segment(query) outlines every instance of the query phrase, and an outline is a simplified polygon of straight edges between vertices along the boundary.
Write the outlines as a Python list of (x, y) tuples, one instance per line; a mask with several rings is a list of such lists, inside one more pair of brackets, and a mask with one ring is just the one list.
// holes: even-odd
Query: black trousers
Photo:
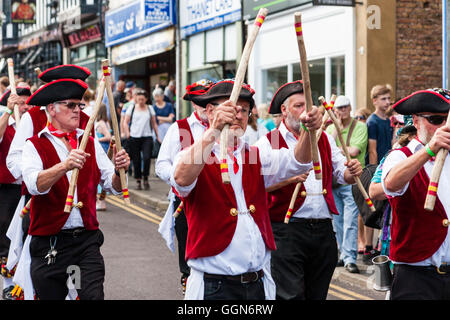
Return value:
[[(187, 237), (188, 228), (187, 224), (187, 220), (183, 209), (180, 214), (175, 220), (175, 233), (177, 238), (178, 246), (179, 264), (180, 272), (186, 275), (190, 275), (190, 269), (186, 262), (185, 257)], [(175, 197), (174, 207), (176, 211), (181, 201), (178, 197)]]
[[(153, 146), (153, 137), (142, 137), (138, 138), (130, 137), (129, 141), (130, 155), (132, 162), (133, 162), (134, 174), (135, 179), (141, 179), (142, 176), (147, 177), (149, 176), (152, 150)], [(142, 165), (141, 161), (143, 161), (143, 171), (142, 169)], [(142, 151), (142, 157), (140, 156)]]
[(204, 278), (204, 300), (265, 300), (265, 294), (264, 287), (262, 279), (258, 279), (257, 281), (243, 284), (238, 281), (227, 280), (217, 279), (208, 279)]
[(450, 273), (444, 274), (442, 275), (438, 273), (435, 267), (424, 267), (396, 264), (394, 266), (394, 272), (390, 300), (450, 300)]
[(301, 219), (291, 218), (289, 224), (281, 223), (272, 223), (272, 227), (277, 248), (272, 254), (271, 261), (271, 272), (276, 285), (276, 297), (280, 300), (325, 300), (333, 273), (337, 263), (337, 244), (332, 225), (331, 219), (321, 219), (314, 222), (309, 219)]
[[(64, 300), (68, 293), (67, 283), (68, 274), (78, 278), (79, 287), (77, 291), (80, 300), (104, 300), (104, 295), (103, 286), (105, 274), (105, 267), (103, 258), (100, 252), (100, 247), (103, 243), (104, 239), (103, 234), (99, 229), (92, 231), (85, 231), (77, 235), (59, 233), (55, 236), (33, 236), (30, 243), (31, 265), (31, 277), (37, 296), (41, 300)], [(55, 248), (57, 251), (56, 259), (54, 264), (48, 265), (45, 258), (50, 248), (50, 241), (55, 239), (52, 237), (56, 237), (56, 243)]]
[(0, 184), (0, 257), (7, 257), (9, 251), (10, 241), (6, 234), (15, 212), (17, 206), (20, 200), (21, 194), (21, 185), (13, 184)]

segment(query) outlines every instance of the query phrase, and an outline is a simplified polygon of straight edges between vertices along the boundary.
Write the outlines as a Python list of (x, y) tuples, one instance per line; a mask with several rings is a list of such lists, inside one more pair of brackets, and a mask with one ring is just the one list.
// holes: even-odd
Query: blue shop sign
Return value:
[[(139, 0), (119, 8), (106, 12), (105, 17), (105, 46), (108, 47), (112, 46), (141, 37), (148, 34), (164, 29), (176, 23), (175, 19), (174, 0), (157, 0), (149, 1)], [(147, 16), (150, 20), (146, 22), (143, 10), (145, 6), (148, 10)], [(155, 23), (155, 21), (163, 21), (159, 23)], [(154, 4), (149, 5), (150, 2)]]

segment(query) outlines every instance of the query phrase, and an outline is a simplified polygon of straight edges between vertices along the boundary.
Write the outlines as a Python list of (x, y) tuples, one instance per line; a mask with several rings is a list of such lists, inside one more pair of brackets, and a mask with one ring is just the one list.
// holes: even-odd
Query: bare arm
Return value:
[(377, 141), (373, 139), (369, 139), (368, 142), (369, 161), (370, 164), (378, 164), (377, 145)]
[(382, 184), (380, 183), (376, 183), (372, 182), (369, 187), (369, 197), (374, 200), (383, 200), (387, 199), (387, 198), (382, 187)]

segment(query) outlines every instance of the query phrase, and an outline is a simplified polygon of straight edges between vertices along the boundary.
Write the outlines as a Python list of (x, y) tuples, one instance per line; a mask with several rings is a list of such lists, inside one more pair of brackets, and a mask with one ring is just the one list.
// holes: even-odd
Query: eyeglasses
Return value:
[(434, 125), (439, 125), (443, 123), (443, 122), (447, 120), (447, 116), (441, 115), (422, 115), (418, 114), (417, 116), (424, 118), (431, 124)]
[(67, 102), (63, 101), (58, 101), (60, 102), (55, 102), (55, 104), (62, 104), (68, 106), (66, 107), (72, 110), (76, 108), (78, 106), (81, 110), (84, 109), (85, 105), (84, 103)]
[(365, 116), (359, 115), (361, 116), (355, 116), (354, 119), (359, 120), (365, 120), (366, 119)]

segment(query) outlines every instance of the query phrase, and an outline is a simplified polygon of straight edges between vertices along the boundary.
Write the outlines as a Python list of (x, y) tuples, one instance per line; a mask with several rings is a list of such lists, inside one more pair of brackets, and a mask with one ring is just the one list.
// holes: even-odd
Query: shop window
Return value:
[(263, 70), (263, 90), (266, 96), (262, 98), (269, 105), (272, 99), (279, 87), (287, 82), (288, 76), (288, 66), (279, 67)]
[(345, 93), (345, 60), (344, 56), (340, 56), (340, 57), (331, 58), (331, 93), (333, 94), (340, 95), (344, 95)]
[[(311, 91), (313, 103), (317, 105), (319, 97), (325, 95), (325, 85), (326, 81), (325, 72), (325, 59), (318, 59), (309, 61), (308, 62), (309, 72), (311, 87)], [(302, 80), (301, 74), (300, 63), (295, 63), (297, 64), (293, 64), (293, 80)]]
[(189, 51), (188, 64), (189, 68), (196, 68), (201, 67), (204, 63), (204, 56), (205, 58), (204, 51), (204, 33), (200, 33), (189, 37)]
[(210, 68), (189, 72), (189, 83), (192, 83), (199, 80), (204, 79), (208, 79), (213, 81), (217, 81), (222, 79), (223, 78), (222, 73), (222, 69), (221, 67), (217, 67), (215, 68)]
[(214, 63), (223, 61), (224, 56), (223, 29), (219, 28), (217, 29), (210, 30), (206, 32), (206, 63)]

